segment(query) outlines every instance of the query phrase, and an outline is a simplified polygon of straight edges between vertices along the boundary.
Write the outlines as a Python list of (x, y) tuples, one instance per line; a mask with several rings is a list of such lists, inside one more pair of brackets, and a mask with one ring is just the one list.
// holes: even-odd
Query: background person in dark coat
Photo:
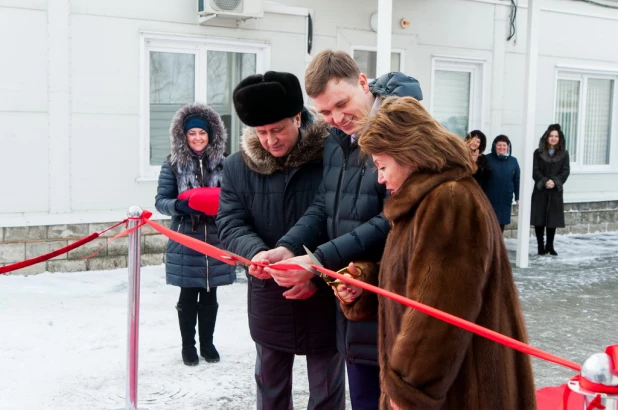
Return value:
[[(549, 252), (553, 256), (558, 255), (554, 248), (554, 239), (556, 228), (565, 227), (563, 196), (563, 186), (570, 174), (570, 161), (568, 152), (566, 148), (566, 140), (559, 124), (554, 124), (549, 126), (541, 138), (539, 144), (539, 148), (535, 150), (533, 160), (533, 177), (535, 184), (532, 195), (531, 212), (531, 225), (535, 225), (535, 232), (537, 239), (539, 256)], [(547, 227), (547, 243), (544, 245), (544, 231)]]
[[(220, 246), (214, 216), (208, 216), (189, 207), (188, 200), (180, 200), (176, 197), (181, 193), (194, 188), (209, 187), (219, 187), (222, 177), (222, 167), (227, 136), (222, 120), (213, 109), (201, 103), (196, 102), (182, 107), (173, 117), (170, 129), (171, 154), (162, 166), (159, 178), (155, 206), (160, 213), (172, 216), (170, 228), (176, 231), (216, 246)], [(199, 317), (200, 354), (209, 362), (219, 362), (219, 355), (213, 344), (213, 336), (218, 308), (216, 287), (233, 283), (236, 277), (234, 268), (170, 240), (167, 245), (166, 260), (166, 282), (181, 288), (177, 309), (182, 340), (182, 358), (185, 365), (198, 365), (199, 359), (195, 346), (195, 333), (196, 321)]]
[[(315, 253), (325, 267), (336, 270), (345, 267), (352, 261), (380, 261), (390, 226), (381, 213), (386, 195), (386, 188), (377, 182), (377, 173), (371, 159), (361, 155), (356, 141), (357, 121), (368, 116), (373, 108), (377, 108), (383, 97), (391, 95), (422, 98), (420, 86), (416, 80), (402, 73), (390, 73), (382, 76), (370, 84), (350, 55), (340, 51), (325, 50), (316, 55), (308, 66), (305, 76), (306, 91), (316, 107), (332, 127), (324, 148), (324, 178), (312, 205), (298, 222), (278, 243), (291, 254), (303, 255), (302, 245), (307, 245), (310, 249), (317, 246)], [(340, 353), (345, 355), (352, 406), (355, 410), (364, 409), (377, 409), (380, 395), (377, 353), (377, 325), (375, 317), (362, 321), (348, 321), (338, 308), (337, 325), (337, 342)], [(308, 280), (313, 275), (306, 271), (286, 272), (269, 269), (278, 284), (291, 285)], [(296, 260), (304, 263), (310, 263), (308, 256), (301, 256)], [(328, 234), (327, 243), (322, 240), (324, 231)]]
[(499, 135), (494, 140), (492, 146), (491, 154), (486, 156), (490, 171), (483, 183), (482, 187), (488, 198), (495, 212), (502, 232), (505, 226), (511, 222), (511, 212), (513, 197), (514, 195), (517, 206), (519, 204), (520, 168), (517, 159), (511, 155), (512, 150), (511, 143), (508, 137), (504, 135)]
[(469, 132), (465, 138), (465, 141), (472, 154), (473, 159), (477, 165), (477, 169), (473, 176), (478, 183), (482, 186), (485, 185), (484, 181), (488, 178), (489, 170), (488, 162), (484, 152), (486, 148), (487, 140), (485, 134), (479, 130), (474, 130)]
[[(322, 178), (322, 156), (324, 141), (327, 135), (327, 124), (315, 111), (310, 112), (303, 107), (302, 89), (297, 78), (289, 73), (268, 72), (248, 77), (239, 83), (233, 94), (235, 108), (241, 120), (248, 125), (241, 140), (241, 149), (226, 160), (219, 213), (217, 219), (220, 235), (226, 249), (255, 261), (270, 262), (265, 252), (275, 247), (276, 243), (300, 218), (311, 203)], [(249, 270), (248, 299), (249, 328), (257, 350), (255, 373), (258, 410), (287, 410), (292, 408), (292, 373), (295, 354), (306, 355), (310, 395), (308, 409), (343, 410), (345, 406), (345, 382), (343, 358), (336, 350), (334, 297), (328, 285), (319, 278), (292, 286), (280, 286), (261, 269), (252, 266)]]

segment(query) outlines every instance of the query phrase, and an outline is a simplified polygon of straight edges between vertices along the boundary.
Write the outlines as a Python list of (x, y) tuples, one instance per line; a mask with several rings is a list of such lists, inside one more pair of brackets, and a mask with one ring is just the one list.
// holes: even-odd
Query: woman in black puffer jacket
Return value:
[[(188, 200), (181, 200), (177, 198), (179, 194), (194, 188), (220, 187), (227, 135), (220, 116), (211, 108), (201, 103), (196, 102), (182, 107), (173, 117), (170, 130), (171, 154), (162, 166), (159, 178), (155, 206), (159, 212), (172, 217), (170, 229), (220, 247), (214, 215), (207, 215), (190, 207)], [(216, 292), (218, 286), (232, 284), (236, 279), (234, 267), (220, 262), (171, 240), (167, 243), (166, 262), (166, 283), (181, 287), (177, 308), (182, 341), (182, 356), (184, 364), (192, 366), (200, 363), (195, 346), (195, 327), (199, 317), (200, 354), (209, 362), (218, 362), (220, 357), (212, 341), (218, 308)]]

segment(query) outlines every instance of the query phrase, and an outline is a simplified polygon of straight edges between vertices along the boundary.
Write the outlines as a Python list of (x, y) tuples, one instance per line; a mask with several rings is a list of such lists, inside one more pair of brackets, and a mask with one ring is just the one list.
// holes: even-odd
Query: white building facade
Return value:
[[(378, 0), (280, 0), (276, 2), (260, 0), (107, 0), (0, 0), (0, 178), (0, 266), (59, 247), (111, 222), (122, 220), (131, 204), (153, 211), (158, 171), (169, 152), (168, 126), (173, 114), (183, 104), (201, 99), (219, 111), (230, 134), (229, 152), (237, 151), (242, 125), (233, 112), (231, 93), (236, 83), (249, 74), (271, 70), (292, 71), (303, 81), (304, 68), (313, 55), (325, 48), (342, 49), (352, 54), (369, 77), (376, 77), (376, 35), (371, 23)], [(391, 69), (403, 71), (419, 80), (425, 97), (423, 103), (440, 122), (461, 135), (480, 128), (491, 140), (500, 133), (511, 137), (514, 157), (532, 156), (532, 152), (522, 152), (526, 31), (526, 5), (497, 0), (393, 0)], [(600, 0), (601, 5), (569, 0), (541, 0), (535, 128), (539, 137), (549, 124), (559, 122), (565, 132), (572, 161), (570, 178), (565, 187), (569, 226), (563, 232), (618, 230), (618, 32), (618, 1)], [(112, 264), (67, 258), (37, 270), (77, 270), (123, 266), (127, 261), (108, 247), (100, 257), (117, 257)], [(145, 236), (152, 251), (144, 263), (162, 263), (164, 238)], [(216, 8), (218, 4), (238, 7), (239, 16), (198, 14), (198, 8)]]

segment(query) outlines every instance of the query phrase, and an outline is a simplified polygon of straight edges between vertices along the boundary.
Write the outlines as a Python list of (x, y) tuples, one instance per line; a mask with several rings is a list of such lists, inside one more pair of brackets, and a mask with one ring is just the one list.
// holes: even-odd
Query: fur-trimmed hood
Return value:
[(171, 148), (171, 154), (168, 159), (172, 169), (177, 177), (179, 193), (200, 186), (195, 177), (197, 171), (195, 165), (197, 157), (189, 147), (184, 130), (184, 120), (191, 115), (197, 115), (206, 121), (210, 126), (209, 139), (204, 158), (206, 162), (207, 174), (204, 182), (204, 186), (219, 186), (222, 178), (222, 165), (225, 155), (227, 133), (220, 116), (215, 110), (200, 101), (182, 106), (176, 113), (172, 119), (169, 132)]
[(284, 172), (302, 165), (311, 161), (321, 159), (325, 140), (328, 135), (328, 125), (317, 111), (313, 107), (303, 108), (301, 115), (301, 133), (300, 140), (289, 155), (281, 158), (276, 158), (263, 148), (256, 133), (255, 128), (251, 127), (246, 128), (241, 138), (240, 149), (243, 159), (247, 165), (252, 171), (265, 175), (269, 175), (279, 171)]

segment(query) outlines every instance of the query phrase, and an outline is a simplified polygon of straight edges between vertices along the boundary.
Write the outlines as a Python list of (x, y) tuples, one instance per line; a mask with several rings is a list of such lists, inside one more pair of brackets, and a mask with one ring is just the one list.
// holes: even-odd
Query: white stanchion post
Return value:
[[(125, 408), (120, 410), (148, 410), (143, 408), (137, 409), (138, 399), (138, 358), (139, 334), (140, 281), (141, 253), (140, 243), (141, 237), (141, 228), (139, 228), (129, 234), (128, 263), (128, 329), (127, 352), (127, 376)], [(140, 223), (143, 210), (137, 206), (133, 206), (128, 210), (129, 222), (129, 229), (136, 227)]]

